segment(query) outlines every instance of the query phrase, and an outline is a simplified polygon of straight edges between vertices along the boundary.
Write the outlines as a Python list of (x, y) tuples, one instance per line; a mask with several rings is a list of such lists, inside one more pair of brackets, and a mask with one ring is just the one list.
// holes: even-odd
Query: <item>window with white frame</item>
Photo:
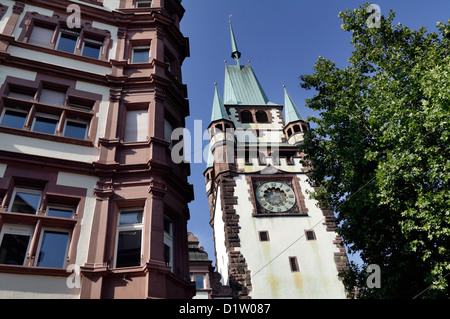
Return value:
[(133, 63), (148, 63), (150, 58), (150, 47), (148, 46), (134, 46), (132, 50), (132, 54), (131, 61)]
[(20, 108), (4, 108), (1, 116), (0, 125), (6, 127), (19, 129), (23, 129), (27, 118), (28, 116), (28, 111)]
[(49, 204), (47, 207), (46, 211), (46, 215), (51, 217), (68, 218), (73, 218), (75, 213), (75, 207), (71, 206), (62, 205), (54, 204)]
[(64, 137), (66, 137), (84, 140), (87, 137), (89, 124), (87, 121), (85, 121), (77, 119), (67, 119), (65, 123), (63, 134)]
[(77, 47), (80, 34), (80, 33), (75, 31), (63, 29), (60, 32), (57, 44), (56, 46), (57, 50), (66, 52), (71, 53), (75, 53)]
[(31, 130), (37, 132), (49, 134), (55, 134), (56, 132), (59, 121), (59, 117), (55, 115), (48, 114), (42, 113), (37, 113), (34, 118), (33, 123)]
[(41, 103), (57, 106), (61, 106), (65, 104), (66, 92), (64, 91), (59, 91), (51, 89), (45, 88), (43, 88), (40, 94), (39, 101)]
[[(80, 140), (85, 140), (89, 139), (89, 130), (90, 126), (95, 119), (94, 114), (94, 110), (95, 100), (89, 100), (84, 97), (73, 96), (68, 92), (70, 88), (53, 83), (46, 82), (39, 85), (38, 89), (31, 88), (14, 84), (6, 92), (8, 93), (3, 98), (3, 105), (0, 104), (0, 126), (5, 127), (52, 135), (67, 137)], [(33, 100), (36, 95), (37, 99)]]
[(164, 216), (164, 260), (167, 266), (169, 266), (173, 272), (173, 246), (174, 242), (173, 225), (173, 221), (166, 216)]
[(8, 211), (11, 212), (29, 214), (36, 214), (38, 211), (41, 203), (42, 195), (42, 191), (37, 189), (21, 188), (14, 188), (11, 204), (9, 206)]
[(34, 228), (29, 226), (17, 225), (12, 225), (6, 224), (2, 226), (2, 230), (0, 233), (0, 264), (17, 265), (24, 265), (26, 258), (26, 256), (29, 250), (31, 238), (33, 234)]
[(196, 289), (205, 289), (205, 274), (198, 273), (194, 273), (192, 276), (192, 281), (194, 281), (196, 285)]
[(126, 113), (125, 127), (124, 138), (124, 142), (133, 142), (146, 141), (148, 136), (148, 110), (128, 110)]
[(135, 0), (135, 7), (138, 8), (150, 8), (152, 5), (152, 1), (150, 0)]
[(70, 231), (63, 231), (56, 229), (44, 229), (41, 235), (40, 241), (38, 249), (38, 257), (37, 261), (36, 266), (41, 267), (64, 268), (66, 264), (67, 255), (70, 239)]
[(55, 31), (55, 27), (34, 25), (32, 31), (32, 32), (29, 38), (28, 43), (44, 47), (49, 47), (50, 42), (52, 41), (53, 35)]
[(142, 241), (143, 219), (143, 211), (140, 207), (136, 209), (129, 209), (120, 211), (118, 220), (116, 244), (115, 265), (116, 268), (124, 267), (139, 266), (141, 262), (142, 250)]
[(102, 50), (103, 43), (104, 42), (91, 39), (85, 38), (83, 42), (83, 45), (81, 53), (82, 56), (98, 59), (100, 58)]
[[(75, 256), (72, 252), (69, 257), (69, 247), (72, 240), (73, 230), (82, 217), (78, 211), (78, 206), (81, 199), (69, 191), (49, 193), (45, 193), (46, 185), (54, 182), (33, 180), (21, 176), (12, 178), (8, 189), (3, 189), (0, 197), (4, 197), (1, 204), (8, 209), (0, 212), (2, 223), (0, 223), (0, 264), (33, 267), (65, 268), (67, 263), (73, 263)], [(32, 240), (33, 236), (37, 238)]]

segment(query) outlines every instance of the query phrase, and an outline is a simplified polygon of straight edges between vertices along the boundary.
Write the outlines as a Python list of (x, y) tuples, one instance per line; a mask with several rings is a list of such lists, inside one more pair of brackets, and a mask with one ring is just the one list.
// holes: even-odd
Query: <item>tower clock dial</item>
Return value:
[(257, 188), (256, 192), (256, 196), (258, 201), (262, 207), (271, 212), (278, 212), (282, 213), (287, 211), (293, 207), (295, 203), (295, 198), (294, 191), (287, 184), (280, 182), (267, 182), (262, 184)]

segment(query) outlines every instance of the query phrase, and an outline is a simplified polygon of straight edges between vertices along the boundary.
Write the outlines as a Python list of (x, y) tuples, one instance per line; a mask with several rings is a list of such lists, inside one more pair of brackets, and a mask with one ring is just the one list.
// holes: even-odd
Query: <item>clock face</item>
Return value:
[(257, 188), (256, 195), (258, 201), (262, 207), (271, 212), (286, 212), (294, 206), (295, 202), (295, 196), (293, 191), (287, 184), (279, 182), (267, 182), (262, 184)]

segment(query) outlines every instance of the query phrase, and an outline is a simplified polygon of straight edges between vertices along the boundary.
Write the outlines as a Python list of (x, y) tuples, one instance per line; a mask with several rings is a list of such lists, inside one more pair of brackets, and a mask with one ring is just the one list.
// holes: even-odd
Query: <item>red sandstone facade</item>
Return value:
[[(191, 298), (195, 288), (189, 277), (189, 261), (187, 239), (188, 202), (193, 199), (193, 188), (188, 183), (189, 165), (172, 163), (170, 134), (173, 128), (183, 127), (189, 112), (186, 86), (182, 83), (181, 64), (189, 54), (189, 43), (179, 30), (179, 23), (185, 11), (178, 0), (88, 0), (76, 2), (80, 9), (80, 24), (72, 29), (69, 24), (75, 16), (66, 8), (75, 2), (60, 0), (31, 0), (23, 1), (1, 0), (0, 10), (0, 297), (115, 298)], [(79, 279), (79, 285), (68, 286), (68, 265), (77, 265), (74, 282)], [(23, 280), (28, 283), (24, 286), (18, 284)]]

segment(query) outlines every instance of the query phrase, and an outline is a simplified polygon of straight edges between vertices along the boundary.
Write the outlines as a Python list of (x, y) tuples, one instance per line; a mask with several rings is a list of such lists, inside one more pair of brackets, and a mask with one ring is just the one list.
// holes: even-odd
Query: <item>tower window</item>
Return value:
[(246, 110), (245, 110), (240, 113), (241, 117), (241, 123), (253, 123), (253, 117), (250, 111)]
[(289, 257), (289, 261), (291, 270), (293, 272), (298, 272), (300, 271), (297, 260), (297, 257)]
[(259, 237), (260, 241), (269, 241), (269, 236), (268, 231), (260, 231), (259, 233)]
[(316, 238), (314, 230), (305, 230), (306, 239), (309, 241), (310, 240), (316, 240)]
[(268, 117), (266, 112), (264, 111), (257, 111), (256, 114), (256, 118), (257, 122), (262, 123), (267, 123), (268, 121)]

